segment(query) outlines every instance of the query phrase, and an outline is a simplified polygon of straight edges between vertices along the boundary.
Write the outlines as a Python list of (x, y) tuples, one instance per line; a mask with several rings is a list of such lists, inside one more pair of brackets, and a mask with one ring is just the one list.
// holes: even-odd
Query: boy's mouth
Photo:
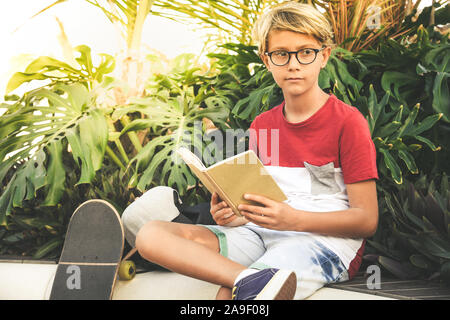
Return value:
[(305, 80), (303, 78), (297, 77), (290, 77), (285, 80), (292, 81), (296, 81)]

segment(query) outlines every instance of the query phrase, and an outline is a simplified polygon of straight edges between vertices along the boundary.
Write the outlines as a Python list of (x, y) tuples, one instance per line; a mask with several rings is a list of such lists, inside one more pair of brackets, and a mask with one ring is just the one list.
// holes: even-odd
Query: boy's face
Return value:
[[(283, 66), (276, 66), (267, 55), (262, 56), (263, 61), (267, 68), (272, 74), (275, 81), (282, 90), (284, 95), (297, 96), (303, 94), (318, 85), (318, 78), (320, 71), (326, 64), (332, 49), (327, 47), (318, 52), (314, 62), (307, 64), (300, 64), (295, 55), (291, 53), (289, 62)], [(321, 49), (322, 45), (314, 37), (296, 32), (284, 30), (274, 30), (269, 33), (267, 52), (271, 52), (281, 50), (289, 51), (291, 52), (306, 48), (315, 49)], [(299, 55), (300, 60), (303, 58)]]

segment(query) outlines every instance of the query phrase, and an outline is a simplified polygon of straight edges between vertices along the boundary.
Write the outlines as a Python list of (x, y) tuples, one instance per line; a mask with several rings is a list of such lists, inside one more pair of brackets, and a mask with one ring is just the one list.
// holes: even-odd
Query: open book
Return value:
[(242, 216), (237, 208), (239, 204), (245, 204), (260, 205), (262, 204), (244, 199), (243, 196), (246, 193), (261, 195), (276, 201), (283, 201), (288, 199), (273, 178), (267, 171), (264, 166), (256, 155), (252, 150), (247, 151), (221, 161), (213, 165), (206, 167), (196, 155), (186, 148), (179, 148), (177, 152), (194, 173), (211, 193), (216, 192), (222, 200), (224, 200), (237, 216), (242, 217)]

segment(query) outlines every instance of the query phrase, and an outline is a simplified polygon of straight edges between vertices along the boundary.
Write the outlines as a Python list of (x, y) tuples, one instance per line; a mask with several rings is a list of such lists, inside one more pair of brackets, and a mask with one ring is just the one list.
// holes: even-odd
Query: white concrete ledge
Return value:
[[(137, 274), (133, 280), (127, 281), (117, 281), (113, 294), (113, 300), (214, 300), (219, 286), (171, 272), (163, 271), (155, 271)], [(0, 300), (45, 300), (49, 297), (57, 265), (53, 264), (24, 263), (4, 262), (0, 262)], [(322, 288), (308, 299), (313, 300), (381, 300), (390, 299), (380, 296), (330, 288)]]

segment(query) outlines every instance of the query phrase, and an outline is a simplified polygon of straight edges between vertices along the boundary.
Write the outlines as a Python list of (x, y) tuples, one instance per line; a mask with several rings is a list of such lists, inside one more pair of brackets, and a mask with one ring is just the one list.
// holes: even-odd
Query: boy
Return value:
[[(251, 126), (250, 147), (257, 152), (261, 160), (288, 197), (287, 201), (279, 202), (257, 195), (244, 195), (248, 199), (258, 202), (264, 206), (239, 205), (245, 219), (236, 217), (228, 206), (216, 194), (212, 195), (210, 212), (217, 225), (205, 226), (162, 221), (149, 221), (139, 231), (136, 238), (136, 248), (144, 258), (179, 273), (221, 285), (216, 299), (304, 299), (327, 283), (349, 280), (359, 267), (365, 238), (373, 234), (377, 228), (378, 212), (375, 180), (377, 176), (375, 152), (366, 121), (356, 108), (347, 105), (322, 91), (318, 85), (319, 72), (326, 64), (331, 52), (332, 36), (328, 22), (317, 10), (310, 6), (293, 2), (278, 6), (262, 16), (255, 28), (261, 58), (283, 92), (284, 103), (256, 117)], [(273, 130), (279, 141), (264, 141), (263, 133), (270, 137)]]

